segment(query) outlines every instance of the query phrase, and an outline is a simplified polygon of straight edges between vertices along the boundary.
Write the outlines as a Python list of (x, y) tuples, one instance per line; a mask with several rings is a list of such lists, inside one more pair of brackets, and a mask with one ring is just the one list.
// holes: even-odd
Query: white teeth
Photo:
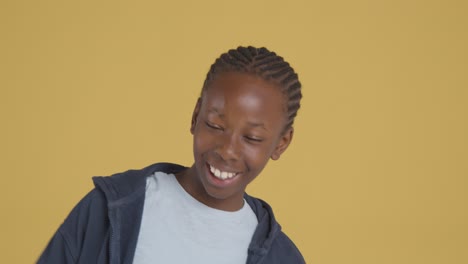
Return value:
[(222, 172), (221, 175), (221, 177), (223, 180), (227, 178), (228, 174), (227, 172)]
[(236, 174), (236, 173), (221, 171), (218, 169), (210, 165), (210, 170), (214, 175), (215, 176), (220, 179), (224, 180), (229, 179), (235, 176)]

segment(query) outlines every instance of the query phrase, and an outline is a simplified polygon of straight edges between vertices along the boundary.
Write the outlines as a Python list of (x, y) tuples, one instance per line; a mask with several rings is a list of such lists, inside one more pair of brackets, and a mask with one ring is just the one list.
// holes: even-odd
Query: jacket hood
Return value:
[(257, 216), (258, 222), (257, 228), (254, 234), (249, 247), (249, 253), (253, 259), (247, 262), (256, 263), (267, 254), (276, 238), (281, 232), (281, 227), (278, 223), (275, 218), (271, 207), (264, 201), (246, 194), (243, 196)]
[[(188, 168), (180, 165), (169, 163), (156, 163), (140, 170), (129, 170), (125, 172), (115, 174), (109, 177), (93, 177), (94, 183), (97, 189), (101, 190), (104, 194), (106, 198), (110, 209), (126, 205), (135, 201), (140, 197), (145, 194), (146, 184), (146, 178), (158, 171), (174, 174)], [(243, 196), (256, 215), (258, 220), (257, 228), (254, 234), (249, 247), (249, 254), (254, 259), (259, 260), (269, 251), (275, 239), (281, 232), (281, 227), (277, 222), (270, 206), (264, 201), (246, 194)], [(141, 220), (141, 214), (137, 218)]]
[(158, 163), (139, 170), (130, 170), (105, 177), (99, 176), (93, 178), (94, 183), (97, 188), (103, 191), (109, 203), (113, 204), (116, 203), (123, 202), (135, 195), (142, 194), (140, 191), (146, 187), (146, 178), (158, 171), (161, 171), (167, 173), (177, 173), (187, 168), (180, 165), (169, 163)]

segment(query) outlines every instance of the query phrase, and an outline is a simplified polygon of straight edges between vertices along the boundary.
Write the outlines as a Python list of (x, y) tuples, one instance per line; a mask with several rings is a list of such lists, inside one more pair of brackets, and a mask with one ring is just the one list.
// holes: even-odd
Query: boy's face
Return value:
[(240, 209), (243, 203), (243, 195), (246, 187), (262, 170), (270, 158), (277, 160), (290, 143), (292, 136), (292, 129), (283, 133), (286, 122), (285, 103), (284, 96), (275, 84), (264, 80), (259, 77), (243, 73), (229, 72), (218, 75), (205, 90), (201, 100), (197, 104), (193, 114), (191, 130), (194, 137), (194, 154), (195, 162), (193, 170), (196, 175), (190, 175), (195, 178), (192, 182), (195, 186), (191, 186), (192, 196), (212, 207), (230, 211)]

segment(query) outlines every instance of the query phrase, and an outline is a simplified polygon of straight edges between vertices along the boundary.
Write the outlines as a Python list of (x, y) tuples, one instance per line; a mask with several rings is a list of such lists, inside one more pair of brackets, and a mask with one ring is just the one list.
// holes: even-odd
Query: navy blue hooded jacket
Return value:
[[(51, 240), (37, 263), (63, 264), (68, 263), (74, 263), (87, 264), (94, 263), (131, 264), (133, 260), (142, 217), (145, 196), (146, 178), (152, 175), (157, 171), (162, 171), (166, 173), (176, 173), (184, 169), (183, 166), (167, 163), (161, 163), (152, 165), (141, 170), (132, 170), (107, 177), (93, 177), (95, 188), (82, 199), (65, 220)], [(255, 213), (258, 219), (258, 224), (248, 250), (247, 264), (261, 263), (268, 264), (282, 263), (286, 264), (305, 263), (299, 251), (290, 239), (281, 231), (281, 227), (276, 221), (270, 206), (263, 201), (245, 194), (245, 198)]]

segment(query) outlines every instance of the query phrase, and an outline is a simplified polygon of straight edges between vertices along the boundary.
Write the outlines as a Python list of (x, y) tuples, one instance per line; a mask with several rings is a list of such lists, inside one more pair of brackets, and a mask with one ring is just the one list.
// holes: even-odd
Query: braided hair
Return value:
[(290, 65), (283, 58), (263, 47), (257, 48), (251, 46), (247, 47), (239, 47), (236, 49), (232, 49), (220, 56), (212, 65), (206, 77), (202, 90), (202, 95), (209, 85), (215, 78), (218, 74), (226, 72), (238, 72), (257, 75), (267, 81), (276, 83), (287, 100), (286, 108), (287, 114), (287, 123), (285, 129), (286, 130), (292, 127), (295, 118), (300, 107), (300, 101), (302, 97), (301, 88), (301, 84), (298, 79), (298, 76)]

